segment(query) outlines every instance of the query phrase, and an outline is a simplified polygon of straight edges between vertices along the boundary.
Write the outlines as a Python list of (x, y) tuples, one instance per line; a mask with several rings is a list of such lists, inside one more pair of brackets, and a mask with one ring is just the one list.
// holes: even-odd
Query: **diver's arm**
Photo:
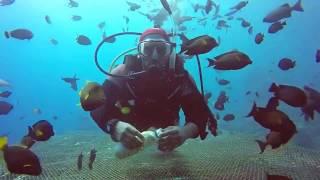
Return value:
[[(206, 130), (207, 124), (207, 122), (210, 116), (210, 111), (205, 102), (203, 97), (200, 93), (195, 85), (194, 81), (189, 75), (189, 78), (186, 78), (184, 83), (183, 84), (183, 91), (181, 97), (181, 103), (186, 119), (186, 123), (184, 128), (184, 132), (191, 138), (195, 138), (199, 135), (201, 139), (205, 139), (207, 134)], [(196, 126), (197, 128), (194, 127)]]
[(108, 123), (114, 122), (115, 119), (121, 118), (121, 115), (119, 111), (115, 106), (115, 104), (119, 95), (119, 89), (112, 81), (108, 80), (106, 80), (103, 85), (104, 90), (106, 98), (104, 105), (96, 109), (91, 111), (90, 114), (92, 118), (100, 128), (101, 129), (105, 132), (110, 134), (110, 129), (107, 128)]
[(185, 138), (183, 139), (196, 138), (199, 134), (199, 130), (198, 126), (195, 123), (191, 122), (187, 122), (189, 123), (185, 124), (185, 126), (181, 128), (181, 132), (183, 137)]

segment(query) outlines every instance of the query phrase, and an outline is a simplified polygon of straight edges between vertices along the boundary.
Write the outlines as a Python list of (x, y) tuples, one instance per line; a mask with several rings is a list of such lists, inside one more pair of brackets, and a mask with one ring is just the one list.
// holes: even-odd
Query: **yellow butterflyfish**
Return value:
[(8, 141), (8, 138), (5, 136), (1, 136), (0, 139), (0, 150), (4, 150), (2, 149), (7, 145)]

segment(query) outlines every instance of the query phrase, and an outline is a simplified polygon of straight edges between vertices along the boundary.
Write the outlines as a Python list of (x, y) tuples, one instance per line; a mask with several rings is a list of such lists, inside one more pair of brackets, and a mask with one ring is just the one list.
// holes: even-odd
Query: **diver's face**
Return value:
[(149, 70), (157, 68), (157, 69), (162, 68), (167, 68), (169, 63), (170, 56), (172, 52), (172, 46), (169, 42), (165, 41), (162, 37), (158, 38), (154, 37), (147, 37), (146, 39), (139, 43), (138, 50), (143, 59), (143, 66), (144, 70)]

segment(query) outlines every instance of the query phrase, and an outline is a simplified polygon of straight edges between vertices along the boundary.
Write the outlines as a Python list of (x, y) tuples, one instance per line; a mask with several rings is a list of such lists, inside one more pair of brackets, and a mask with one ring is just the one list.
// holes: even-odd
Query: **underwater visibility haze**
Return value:
[(320, 1), (311, 0), (119, 0), (0, 0), (0, 152), (0, 179), (246, 179), (320, 179), (320, 20)]

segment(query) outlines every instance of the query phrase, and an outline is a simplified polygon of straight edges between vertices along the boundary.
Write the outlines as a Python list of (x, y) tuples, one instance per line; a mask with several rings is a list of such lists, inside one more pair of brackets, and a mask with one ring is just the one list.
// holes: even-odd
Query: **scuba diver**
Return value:
[[(170, 42), (170, 36), (162, 29), (158, 27), (148, 29), (141, 34), (137, 48), (138, 54), (125, 55), (124, 63), (119, 65), (111, 71), (112, 76), (103, 83), (103, 90), (106, 97), (103, 105), (95, 109), (90, 112), (92, 118), (102, 130), (110, 135), (113, 141), (122, 143), (122, 145), (129, 149), (134, 149), (143, 146), (143, 137), (141, 132), (148, 130), (153, 130), (161, 128), (159, 135), (158, 148), (160, 151), (169, 152), (182, 145), (187, 139), (200, 137), (202, 140), (206, 138), (207, 134), (206, 130), (208, 122), (216, 122), (203, 97), (197, 88), (193, 79), (183, 67), (183, 60), (175, 51), (175, 43)], [(183, 127), (179, 126), (179, 112), (181, 108), (185, 116), (185, 123)], [(132, 74), (139, 74), (132, 78), (121, 78)], [(216, 125), (213, 130), (215, 132)]]

